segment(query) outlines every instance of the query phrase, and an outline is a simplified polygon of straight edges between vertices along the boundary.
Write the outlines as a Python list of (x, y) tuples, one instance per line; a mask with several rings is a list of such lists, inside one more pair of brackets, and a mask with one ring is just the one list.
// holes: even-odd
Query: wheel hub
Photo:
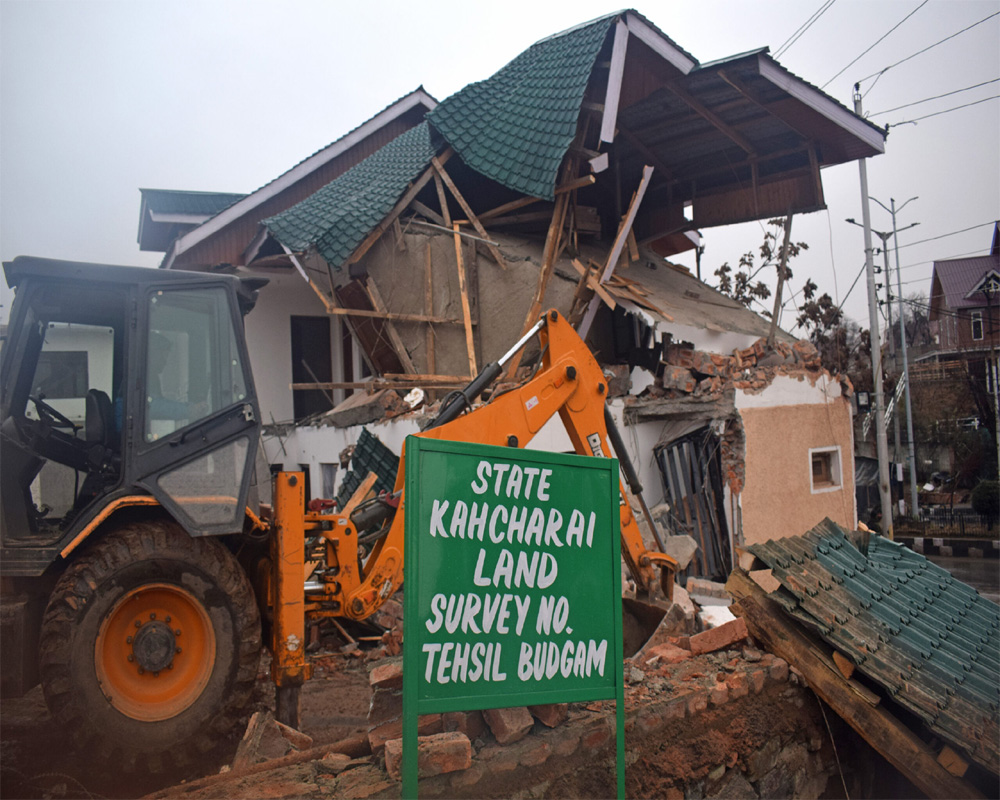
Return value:
[(173, 630), (166, 623), (156, 620), (145, 623), (133, 637), (132, 648), (137, 664), (143, 669), (154, 673), (168, 668), (173, 661), (176, 645), (176, 638)]

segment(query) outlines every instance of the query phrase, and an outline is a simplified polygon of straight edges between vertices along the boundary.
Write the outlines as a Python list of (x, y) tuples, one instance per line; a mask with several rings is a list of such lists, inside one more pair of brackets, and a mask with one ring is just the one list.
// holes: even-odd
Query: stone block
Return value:
[(244, 769), (254, 764), (282, 757), (294, 751), (306, 750), (313, 746), (313, 739), (304, 733), (276, 721), (270, 711), (253, 713), (242, 739), (239, 744), (231, 766), (232, 770)]
[(553, 728), (565, 722), (568, 716), (568, 703), (554, 703), (541, 705), (529, 706), (528, 711), (540, 722), (547, 727)]
[(759, 668), (751, 672), (749, 682), (755, 694), (759, 694), (764, 688), (766, 682), (767, 672), (765, 669)]
[(374, 689), (402, 689), (403, 671), (402, 659), (386, 659), (372, 668), (369, 674), (369, 680), (370, 686)]
[(712, 652), (725, 648), (746, 638), (748, 634), (745, 622), (742, 618), (735, 618), (734, 620), (718, 627), (703, 632), (690, 637), (691, 652), (696, 655), (703, 653)]
[(530, 743), (534, 746), (524, 748), (520, 755), (519, 762), (520, 766), (527, 767), (537, 766), (544, 763), (552, 753), (552, 747), (546, 742), (534, 739), (525, 741)]
[[(428, 777), (468, 769), (471, 765), (472, 751), (471, 742), (464, 734), (457, 732), (448, 732), (425, 736), (419, 736), (417, 742), (417, 765), (419, 777)], [(386, 770), (394, 780), (401, 780), (402, 738), (385, 741)]]
[(685, 570), (698, 548), (697, 542), (688, 534), (668, 536), (663, 539), (663, 552), (677, 560), (680, 570)]
[(772, 680), (779, 681), (786, 681), (789, 676), (789, 667), (787, 662), (780, 658), (775, 658), (769, 669), (769, 676)]
[(499, 744), (510, 744), (523, 738), (531, 729), (534, 723), (533, 717), (526, 707), (510, 707), (512, 708), (488, 709), (483, 711), (484, 718), (491, 731)]

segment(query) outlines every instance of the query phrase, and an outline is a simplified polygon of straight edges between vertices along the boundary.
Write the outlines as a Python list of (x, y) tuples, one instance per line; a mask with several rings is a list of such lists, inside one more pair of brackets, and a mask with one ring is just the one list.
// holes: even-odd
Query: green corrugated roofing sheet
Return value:
[(468, 166), (499, 183), (519, 192), (544, 199), (553, 199), (561, 162), (574, 137), (584, 93), (597, 56), (619, 12), (543, 40), (533, 45), (488, 79), (467, 86), (438, 105), (427, 117)]
[(893, 699), (922, 718), (930, 728), (995, 773), (1000, 755), (1000, 607), (919, 554), (878, 535), (871, 535), (865, 554), (852, 543), (847, 533), (832, 521), (826, 520), (802, 536), (773, 540), (747, 548), (769, 566), (783, 587), (771, 595), (789, 614), (815, 628), (826, 640), (854, 662), (858, 670), (882, 686)]
[(176, 214), (213, 215), (223, 210), (247, 195), (244, 194), (150, 189), (140, 189), (142, 197), (146, 202), (150, 210), (158, 213)]
[(306, 199), (264, 222), (271, 234), (292, 251), (302, 251), (313, 245), (331, 267), (339, 268), (362, 241), (388, 214), (412, 181), (426, 169), (439, 147), (439, 139), (424, 122), (404, 133)]

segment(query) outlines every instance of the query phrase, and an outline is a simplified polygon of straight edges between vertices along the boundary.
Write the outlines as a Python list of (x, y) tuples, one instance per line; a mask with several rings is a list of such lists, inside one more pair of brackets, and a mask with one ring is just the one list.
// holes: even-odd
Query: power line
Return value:
[(872, 78), (880, 76), (889, 70), (924, 53), (945, 42), (946, 42), (1000, 14), (1000, 10), (937, 42), (910, 55), (903, 59), (859, 80), (859, 84)]
[(924, 6), (930, 0), (925, 0), (920, 5), (884, 34), (880, 38), (854, 59), (823, 85), (820, 89), (824, 89), (838, 77), (891, 34), (895, 30)]
[(942, 258), (932, 259), (920, 262), (917, 262), (901, 266), (900, 269), (906, 269), (933, 263), (936, 261), (944, 261), (957, 258), (961, 258), (967, 256), (983, 256), (983, 249), (980, 248), (976, 250), (963, 253), (946, 256)]
[(775, 52), (775, 58), (782, 56), (825, 12), (837, 1), (835, 0), (827, 0), (812, 16), (783, 43), (779, 47)]
[(946, 97), (1000, 81), (999, 77), (994, 79), (942, 94), (905, 104), (892, 108), (869, 114), (869, 117), (872, 117), (892, 112), (934, 100)]
[(989, 97), (948, 109), (918, 117), (911, 120), (906, 120), (895, 123), (889, 124), (885, 128), (896, 127), (906, 124), (914, 124), (918, 121), (944, 114), (979, 104), (991, 100), (1000, 98), (1000, 95), (994, 95)]
[(992, 221), (949, 232), (932, 237), (907, 243), (902, 245), (898, 245), (898, 249), (902, 249), (924, 243), (938, 240), (944, 238), (973, 230), (977, 228), (989, 225), (995, 225), (996, 221)]

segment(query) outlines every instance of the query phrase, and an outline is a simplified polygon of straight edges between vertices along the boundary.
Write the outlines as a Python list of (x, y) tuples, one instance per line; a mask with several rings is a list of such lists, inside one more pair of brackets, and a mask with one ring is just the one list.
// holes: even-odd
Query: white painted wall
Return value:
[(758, 408), (771, 408), (781, 406), (824, 404), (842, 396), (843, 392), (840, 382), (832, 380), (827, 374), (821, 373), (814, 384), (804, 377), (776, 376), (768, 387), (759, 392), (751, 392), (740, 389), (736, 390), (735, 404), (737, 409)]

